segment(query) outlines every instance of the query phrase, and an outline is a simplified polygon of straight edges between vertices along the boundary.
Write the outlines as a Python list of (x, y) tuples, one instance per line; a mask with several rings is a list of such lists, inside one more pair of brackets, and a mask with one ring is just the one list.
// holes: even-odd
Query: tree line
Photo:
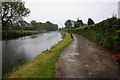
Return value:
[(10, 2), (2, 2), (2, 27), (3, 25), (2, 30), (6, 33), (4, 34), (8, 35), (8, 30), (40, 30), (53, 31), (58, 29), (58, 25), (56, 24), (51, 23), (50, 21), (45, 22), (47, 23), (36, 22), (35, 20), (31, 21), (31, 23), (26, 22), (23, 18), (29, 16), (30, 12), (29, 8), (26, 8), (25, 6), (25, 2), (16, 0), (18, 2), (14, 2), (14, 0), (10, 0)]
[(80, 21), (78, 17), (77, 21), (69, 20), (65, 21), (65, 28), (76, 28), (86, 25), (90, 25), (95, 24), (93, 20), (90, 18), (88, 20), (87, 24), (83, 23), (83, 21), (81, 19)]
[(31, 27), (27, 29), (36, 30), (41, 30), (54, 31), (58, 30), (58, 25), (56, 24), (54, 24), (49, 21), (48, 21), (45, 23), (37, 22), (34, 20), (32, 20), (30, 24)]

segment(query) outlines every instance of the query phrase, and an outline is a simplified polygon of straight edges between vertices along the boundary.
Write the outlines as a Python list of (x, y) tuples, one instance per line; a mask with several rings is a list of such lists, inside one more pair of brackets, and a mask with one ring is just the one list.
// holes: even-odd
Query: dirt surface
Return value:
[(118, 76), (118, 66), (112, 61), (111, 57), (111, 53), (107, 50), (103, 48), (91, 40), (81, 36), (80, 35), (72, 34), (74, 39), (73, 42), (66, 47), (65, 47), (60, 56), (57, 63), (56, 64), (56, 73), (55, 77), (58, 78), (118, 78), (119, 74)]

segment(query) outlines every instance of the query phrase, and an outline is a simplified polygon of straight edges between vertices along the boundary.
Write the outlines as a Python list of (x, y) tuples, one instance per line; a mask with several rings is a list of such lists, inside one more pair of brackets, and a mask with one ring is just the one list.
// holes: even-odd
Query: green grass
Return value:
[(14, 71), (7, 74), (4, 78), (54, 78), (55, 76), (55, 65), (61, 52), (65, 46), (67, 46), (71, 41), (72, 43), (72, 40), (70, 34), (66, 33), (65, 32), (65, 36), (62, 41), (61, 41), (57, 44), (50, 48), (52, 49), (48, 50), (47, 50), (42, 53), (36, 57), (31, 61), (26, 63), (18, 68), (17, 67), (17, 71), (14, 67)]

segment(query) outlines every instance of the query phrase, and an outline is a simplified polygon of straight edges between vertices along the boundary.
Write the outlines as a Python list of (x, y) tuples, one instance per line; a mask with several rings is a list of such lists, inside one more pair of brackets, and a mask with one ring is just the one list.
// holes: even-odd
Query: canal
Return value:
[(56, 44), (60, 41), (62, 40), (62, 38), (61, 33), (57, 32), (49, 32), (45, 33), (41, 33), (36, 35), (27, 36), (25, 37), (21, 37), (17, 39), (12, 40), (2, 41), (2, 73), (3, 75), (12, 70), (13, 68), (14, 67), (20, 65), (21, 65), (27, 61), (29, 61), (35, 57), (40, 54), (44, 51), (51, 48), (51, 46), (55, 45)]

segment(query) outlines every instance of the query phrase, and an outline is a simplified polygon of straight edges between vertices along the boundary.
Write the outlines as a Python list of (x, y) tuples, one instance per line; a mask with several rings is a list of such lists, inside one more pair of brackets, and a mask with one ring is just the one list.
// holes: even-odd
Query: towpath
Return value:
[(114, 64), (111, 58), (111, 53), (107, 50), (102, 47), (91, 40), (87, 38), (83, 37), (79, 35), (73, 34), (73, 38), (74, 38), (73, 42), (66, 47), (65, 47), (60, 56), (57, 63), (56, 64), (56, 73), (55, 77), (58, 78), (117, 78), (118, 76), (118, 68), (116, 64)]

